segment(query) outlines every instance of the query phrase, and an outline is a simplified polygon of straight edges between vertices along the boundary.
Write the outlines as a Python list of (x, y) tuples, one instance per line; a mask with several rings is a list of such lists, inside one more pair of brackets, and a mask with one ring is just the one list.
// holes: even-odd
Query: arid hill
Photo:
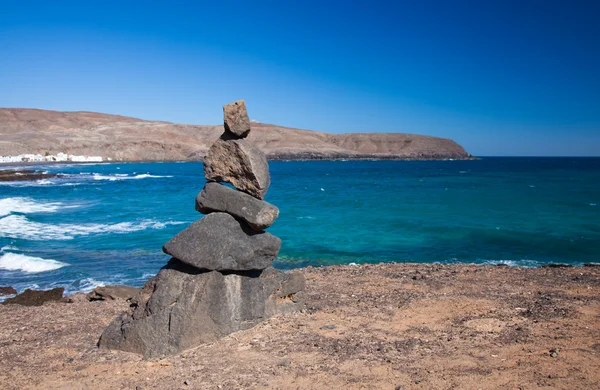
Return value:
[[(223, 131), (223, 126), (187, 125), (156, 121), (149, 121), (128, 117), (89, 112), (62, 112), (34, 109), (0, 108), (0, 155), (16, 155), (26, 153), (56, 153), (61, 152), (78, 155), (98, 155), (124, 161), (187, 161), (202, 160), (208, 148)], [(295, 129), (260, 123), (252, 123), (252, 131), (249, 138), (261, 148), (270, 159), (464, 159), (472, 157), (460, 145), (449, 139), (402, 133), (359, 133), (337, 134)]]

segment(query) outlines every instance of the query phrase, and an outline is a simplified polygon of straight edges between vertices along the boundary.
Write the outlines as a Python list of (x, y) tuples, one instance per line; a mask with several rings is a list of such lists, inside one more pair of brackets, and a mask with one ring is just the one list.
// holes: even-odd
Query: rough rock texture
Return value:
[[(542, 268), (500, 267), (492, 265), (390, 263), (353, 266), (312, 267), (295, 270), (306, 277), (306, 309), (290, 315), (272, 317), (257, 325), (165, 359), (144, 360), (135, 354), (92, 347), (106, 327), (121, 312), (130, 308), (124, 300), (90, 302), (84, 299), (71, 304), (49, 303), (39, 307), (0, 304), (0, 383), (3, 390), (40, 389), (89, 389), (98, 390), (131, 389), (157, 390), (172, 389), (272, 389), (287, 390), (310, 389), (403, 389), (418, 390), (441, 389), (597, 389), (600, 380), (600, 267)], [(552, 358), (550, 350), (558, 350), (558, 356)]]
[(210, 182), (205, 185), (203, 189), (196, 198), (196, 210), (202, 213), (207, 214), (214, 212), (225, 212), (245, 221), (255, 230), (259, 231), (267, 228), (273, 224), (279, 214), (278, 208), (271, 204), (257, 199), (247, 194), (217, 183)]
[(247, 136), (251, 129), (250, 122), (244, 100), (238, 100), (238, 101), (228, 104), (223, 107), (224, 115), (224, 127), (226, 131), (239, 138), (243, 138)]
[(17, 294), (17, 291), (11, 286), (8, 286), (4, 287), (0, 287), (0, 296)]
[(263, 199), (270, 185), (270, 176), (267, 160), (263, 152), (247, 139), (228, 139), (221, 138), (214, 143), (209, 150), (204, 161), (204, 171), (207, 181), (228, 182), (238, 189), (258, 198)]
[(245, 222), (237, 220), (229, 214), (219, 212), (210, 214), (192, 224), (164, 245), (163, 251), (187, 264), (200, 269), (227, 271), (236, 271), (259, 270), (264, 269), (271, 265), (280, 248), (281, 240), (269, 233), (253, 231)]
[(91, 301), (100, 300), (131, 299), (139, 293), (140, 289), (134, 287), (119, 285), (113, 286), (107, 286), (97, 287), (87, 295), (87, 299)]
[(45, 302), (54, 301), (59, 301), (63, 298), (64, 288), (55, 288), (50, 290), (35, 290), (27, 289), (22, 293), (12, 298), (9, 298), (4, 301), (3, 304), (17, 304), (25, 306), (42, 306)]
[[(117, 161), (201, 161), (212, 144), (224, 131), (223, 126), (186, 125), (90, 112), (63, 112), (32, 109), (0, 108), (0, 133), (2, 137), (0, 144), (0, 155), (5, 155), (37, 152), (54, 154), (60, 152), (79, 155), (94, 155), (110, 157)], [(365, 133), (335, 134), (290, 128), (264, 123), (252, 122), (252, 130), (248, 136), (271, 160), (280, 159), (466, 159), (471, 157), (459, 144), (449, 139), (402, 133), (407, 130), (399, 127), (395, 133)], [(364, 131), (371, 130), (367, 124)]]
[(297, 289), (304, 286), (304, 277), (299, 274), (286, 274), (276, 270), (271, 267), (267, 270), (225, 274), (217, 271), (201, 271), (185, 264), (176, 259), (172, 259), (153, 279), (149, 280), (136, 299), (134, 309), (115, 319), (104, 331), (99, 341), (99, 347), (140, 353), (147, 357), (151, 357), (174, 354), (203, 343), (214, 341), (227, 334), (252, 327), (261, 321), (277, 313), (294, 311), (303, 305), (303, 294)]

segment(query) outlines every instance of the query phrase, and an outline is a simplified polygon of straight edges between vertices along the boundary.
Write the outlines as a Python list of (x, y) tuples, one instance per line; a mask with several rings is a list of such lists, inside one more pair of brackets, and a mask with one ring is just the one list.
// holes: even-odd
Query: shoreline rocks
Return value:
[(17, 290), (15, 289), (11, 286), (7, 286), (3, 287), (0, 287), (0, 296), (13, 295), (17, 294)]
[[(246, 138), (251, 128), (244, 101), (238, 101), (224, 106), (225, 133), (210, 148), (203, 168), (208, 182), (196, 198), (196, 209), (207, 215), (190, 225), (163, 246), (163, 251), (173, 257), (144, 287), (131, 301), (131, 308), (116, 319), (105, 329), (98, 343), (100, 348), (116, 349), (138, 353), (151, 357), (174, 354), (203, 343), (210, 342), (230, 333), (249, 328), (274, 315), (296, 311), (303, 308), (305, 281), (301, 274), (280, 272), (271, 266), (280, 248), (281, 239), (262, 230), (271, 226), (278, 216), (280, 210), (263, 200), (270, 184), (270, 176), (266, 156)], [(226, 187), (222, 182), (231, 183), (236, 189)]]
[(59, 301), (63, 298), (64, 288), (56, 288), (49, 290), (36, 290), (26, 289), (23, 293), (19, 294), (14, 297), (6, 299), (2, 304), (6, 305), (11, 304), (18, 304), (24, 306), (42, 306), (45, 302), (54, 301)]
[(17, 181), (29, 181), (46, 179), (58, 177), (62, 177), (63, 175), (51, 173), (44, 172), (36, 170), (0, 170), (0, 182)]

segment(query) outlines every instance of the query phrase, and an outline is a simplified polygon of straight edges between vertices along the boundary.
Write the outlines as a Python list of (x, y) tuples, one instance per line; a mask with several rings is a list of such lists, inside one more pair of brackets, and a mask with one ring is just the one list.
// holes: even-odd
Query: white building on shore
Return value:
[[(15, 156), (0, 156), (0, 163), (8, 163), (31, 162), (65, 162), (69, 161), (74, 162), (100, 162), (104, 161), (103, 157), (99, 156), (92, 156), (70, 155), (60, 152), (55, 155), (27, 154), (23, 154)], [(110, 157), (108, 160), (111, 161)]]

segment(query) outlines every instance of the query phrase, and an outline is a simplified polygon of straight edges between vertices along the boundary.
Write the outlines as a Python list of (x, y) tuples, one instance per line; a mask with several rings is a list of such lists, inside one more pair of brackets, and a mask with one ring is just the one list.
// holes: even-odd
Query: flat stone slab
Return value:
[(98, 343), (100, 348), (115, 349), (142, 354), (146, 357), (156, 357), (178, 353), (184, 350), (204, 343), (211, 342), (230, 333), (249, 328), (275, 314), (292, 312), (301, 309), (305, 303), (303, 293), (300, 289), (304, 289), (304, 279), (301, 274), (285, 273), (276, 270), (271, 267), (265, 270), (242, 273), (224, 274), (217, 271), (201, 271), (186, 265), (176, 259), (172, 259), (154, 278), (149, 280), (133, 303), (131, 309), (114, 320), (104, 331)]
[(258, 232), (250, 228), (245, 222), (237, 220), (231, 215), (217, 211), (208, 215), (192, 224), (164, 245), (163, 251), (189, 265), (199, 269), (226, 271), (237, 271), (260, 270), (264, 269), (271, 265), (280, 248), (281, 240), (277, 237), (264, 231)]
[(87, 299), (91, 301), (103, 300), (113, 300), (122, 299), (127, 300), (132, 298), (139, 293), (140, 289), (134, 287), (119, 285), (115, 285), (111, 286), (105, 286), (97, 287), (89, 293), (87, 295)]
[(250, 121), (244, 100), (238, 100), (238, 101), (228, 104), (223, 107), (224, 117), (224, 130), (237, 138), (245, 138), (249, 133), (251, 129)]
[(204, 160), (204, 171), (207, 181), (226, 182), (231, 184), (236, 188), (253, 196), (259, 199), (263, 199), (270, 185), (270, 176), (268, 164), (266, 157), (263, 152), (247, 139), (226, 139), (226, 137), (221, 137), (210, 147)]
[(224, 212), (232, 215), (245, 221), (255, 230), (259, 231), (267, 228), (273, 224), (279, 214), (279, 209), (275, 206), (269, 203), (255, 198), (245, 193), (217, 183), (210, 182), (205, 185), (203, 189), (196, 198), (196, 210), (202, 213), (207, 214), (214, 212)]

